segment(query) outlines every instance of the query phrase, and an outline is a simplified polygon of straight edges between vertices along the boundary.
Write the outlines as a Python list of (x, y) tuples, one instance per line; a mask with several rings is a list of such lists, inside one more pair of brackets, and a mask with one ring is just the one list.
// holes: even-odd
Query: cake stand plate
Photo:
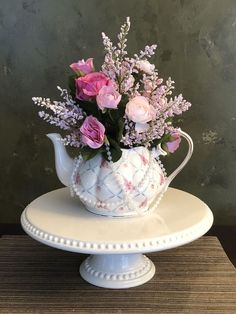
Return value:
[(32, 238), (45, 244), (60, 249), (79, 253), (92, 254), (80, 265), (80, 274), (85, 280), (94, 285), (101, 287), (117, 289), (133, 287), (143, 284), (152, 278), (155, 273), (155, 265), (142, 253), (154, 252), (168, 249), (183, 245), (200, 237), (209, 230), (213, 222), (213, 214), (206, 204), (196, 197), (183, 191), (172, 188), (168, 188), (157, 210), (139, 217), (121, 218), (114, 218), (101, 216), (88, 212), (78, 198), (71, 198), (69, 188), (63, 188), (48, 193), (41, 196), (28, 205), (21, 217), (21, 223), (24, 229)]

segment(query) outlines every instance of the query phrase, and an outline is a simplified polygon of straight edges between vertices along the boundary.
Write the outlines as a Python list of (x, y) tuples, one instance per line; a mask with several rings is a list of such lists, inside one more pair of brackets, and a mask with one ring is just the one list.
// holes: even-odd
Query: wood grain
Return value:
[(236, 313), (236, 270), (230, 262), (216, 237), (204, 237), (192, 243), (179, 248), (157, 253), (148, 254), (156, 266), (157, 272), (153, 279), (144, 285), (134, 288), (122, 290), (113, 290), (98, 288), (87, 283), (81, 278), (78, 271), (79, 265), (86, 256), (62, 251), (40, 244), (27, 236), (3, 236), (0, 240), (0, 313), (126, 313), (189, 313), (193, 314), (198, 313)]

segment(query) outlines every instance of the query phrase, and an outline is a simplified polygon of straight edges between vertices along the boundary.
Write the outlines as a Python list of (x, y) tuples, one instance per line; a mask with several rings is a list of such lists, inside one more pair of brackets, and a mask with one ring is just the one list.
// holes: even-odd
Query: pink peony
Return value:
[(171, 136), (170, 141), (165, 144), (165, 149), (170, 153), (174, 153), (179, 147), (180, 141), (181, 143), (181, 138), (180, 134), (176, 131), (171, 134)]
[(83, 76), (89, 73), (94, 72), (93, 58), (90, 58), (85, 61), (83, 60), (85, 59), (80, 60), (76, 63), (71, 64), (70, 67), (76, 74)]
[(77, 98), (81, 100), (90, 100), (95, 98), (98, 94), (101, 88), (104, 86), (112, 85), (112, 81), (105, 75), (101, 72), (94, 72), (86, 75), (75, 80), (76, 82), (76, 98)]
[(100, 109), (102, 110), (105, 108), (111, 108), (116, 109), (121, 99), (121, 96), (116, 90), (113, 86), (103, 86), (99, 91), (99, 92), (96, 98), (97, 103)]
[(86, 118), (80, 128), (80, 132), (82, 133), (82, 142), (90, 147), (94, 149), (96, 149), (102, 146), (104, 142), (104, 138), (105, 128), (96, 118), (91, 115), (87, 117)]

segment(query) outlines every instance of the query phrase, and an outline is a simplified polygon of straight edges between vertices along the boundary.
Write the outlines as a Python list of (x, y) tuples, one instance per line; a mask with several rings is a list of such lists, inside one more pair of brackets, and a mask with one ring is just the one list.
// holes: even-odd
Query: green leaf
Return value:
[(107, 112), (108, 116), (110, 119), (112, 123), (114, 123), (116, 119), (116, 113), (114, 113), (114, 110), (112, 110), (108, 109)]
[(170, 122), (171, 124), (173, 121), (173, 117), (168, 117), (165, 121), (166, 123)]
[(123, 134), (124, 128), (124, 119), (122, 118), (121, 117), (118, 121), (118, 129), (117, 138), (118, 142), (120, 142)]
[(170, 141), (170, 134), (165, 134), (161, 137), (163, 138), (156, 139), (151, 142), (151, 147), (155, 147), (159, 145), (160, 144), (162, 145), (167, 142)]
[(169, 141), (170, 141), (171, 135), (170, 134), (166, 134), (160, 139), (160, 143), (165, 143)]
[(156, 139), (151, 142), (151, 147), (155, 147), (159, 145), (161, 141), (161, 139)]
[(123, 117), (125, 113), (126, 104), (127, 104), (129, 100), (128, 95), (123, 95), (121, 101), (118, 106), (117, 108), (117, 112), (119, 116), (119, 117)]
[(71, 96), (74, 98), (76, 94), (76, 90), (75, 79), (78, 77), (74, 75), (70, 75), (68, 78), (68, 84), (70, 91)]
[(102, 152), (102, 149), (101, 148), (97, 149), (93, 149), (87, 146), (84, 146), (84, 147), (80, 149), (80, 152), (84, 160), (86, 161), (91, 159), (98, 154)]
[(121, 158), (122, 154), (122, 153), (121, 149), (117, 150), (119, 149), (111, 148), (111, 154), (113, 163), (114, 162), (116, 162)]
[(79, 106), (88, 114), (86, 115), (92, 115), (100, 120), (101, 113), (100, 112), (96, 103), (95, 102), (83, 101), (78, 101)]
[[(119, 144), (113, 139), (108, 136), (107, 137), (110, 144), (110, 148), (112, 159), (113, 163), (114, 162), (118, 161), (121, 157), (122, 155), (122, 151)], [(106, 158), (107, 160), (107, 157)]]
[(140, 82), (143, 76), (139, 71), (139, 73), (135, 73), (133, 72), (132, 74), (135, 80), (135, 82)]

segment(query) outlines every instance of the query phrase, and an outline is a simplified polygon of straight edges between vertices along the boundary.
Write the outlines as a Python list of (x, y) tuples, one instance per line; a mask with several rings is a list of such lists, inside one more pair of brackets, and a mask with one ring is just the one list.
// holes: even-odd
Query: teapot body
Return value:
[(89, 211), (101, 215), (122, 217), (133, 216), (145, 213), (153, 208), (165, 190), (166, 184), (166, 178), (164, 169), (159, 159), (154, 158), (154, 152), (144, 147), (134, 147), (136, 148), (122, 150), (122, 156), (118, 161), (114, 163), (106, 161), (100, 153), (90, 160), (86, 161), (80, 160), (78, 165), (74, 170), (72, 177), (72, 189), (79, 197)]

